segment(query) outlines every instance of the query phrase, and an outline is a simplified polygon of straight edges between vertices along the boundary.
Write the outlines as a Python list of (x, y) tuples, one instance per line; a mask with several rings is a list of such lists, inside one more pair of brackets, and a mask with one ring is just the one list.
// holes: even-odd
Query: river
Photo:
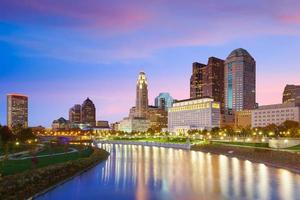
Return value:
[(99, 199), (110, 200), (120, 200), (134, 199), (145, 200), (165, 199), (184, 200), (196, 200), (200, 199), (211, 200), (226, 199), (230, 200), (235, 199), (268, 199), (273, 200), (280, 199), (285, 199), (289, 200), (300, 199), (300, 175), (292, 173), (286, 170), (268, 167), (263, 164), (258, 164), (221, 155), (215, 155), (207, 153), (169, 148), (155, 147), (147, 147), (131, 145), (114, 145), (104, 144), (100, 146), (111, 153), (107, 161), (100, 164), (86, 172), (59, 186), (36, 199), (41, 200), (61, 200), (76, 199), (93, 200)]

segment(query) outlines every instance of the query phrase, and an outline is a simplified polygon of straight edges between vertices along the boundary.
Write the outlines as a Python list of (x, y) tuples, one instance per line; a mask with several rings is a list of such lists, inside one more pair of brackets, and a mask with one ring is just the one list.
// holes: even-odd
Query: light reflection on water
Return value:
[(130, 145), (106, 145), (101, 146), (111, 153), (108, 160), (85, 173), (60, 186), (40, 197), (38, 199), (111, 199), (180, 199), (184, 200), (205, 199), (286, 199), (290, 200), (295, 199), (300, 199), (300, 175), (294, 174), (288, 171), (280, 169), (270, 168), (262, 164), (254, 164), (248, 161), (241, 161), (236, 158), (232, 158), (193, 151), (180, 150), (168, 148), (150, 147), (146, 147)]

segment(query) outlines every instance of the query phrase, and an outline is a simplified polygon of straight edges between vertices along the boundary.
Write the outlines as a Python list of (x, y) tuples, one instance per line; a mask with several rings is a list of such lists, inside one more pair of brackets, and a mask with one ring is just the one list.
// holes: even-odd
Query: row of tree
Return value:
[(197, 130), (192, 130), (188, 131), (188, 134), (203, 134), (203, 135), (208, 133), (214, 136), (220, 135), (220, 133), (225, 134), (227, 135), (225, 136), (237, 136), (242, 137), (257, 136), (280, 137), (300, 137), (300, 126), (299, 122), (288, 120), (278, 126), (278, 125), (274, 124), (271, 124), (265, 127), (261, 127), (253, 128), (249, 127), (243, 128), (235, 128), (228, 126), (221, 129), (222, 128), (214, 128), (210, 131), (204, 130), (201, 131)]
[[(191, 136), (196, 134), (199, 135), (209, 135), (214, 136), (225, 135), (231, 137), (245, 137), (254, 136), (277, 137), (300, 137), (300, 126), (299, 122), (288, 120), (278, 126), (275, 124), (271, 124), (265, 127), (253, 128), (249, 127), (243, 128), (234, 128), (230, 126), (225, 127), (221, 128), (214, 128), (211, 130), (190, 130), (186, 133), (184, 132), (180, 135), (185, 136), (189, 135)], [(149, 129), (148, 131), (144, 133), (134, 132), (130, 133), (130, 135), (147, 135), (154, 136), (154, 135), (167, 136), (171, 134), (167, 132), (159, 132), (152, 129)], [(112, 130), (110, 133), (112, 135), (117, 135), (119, 136), (125, 135), (129, 134), (125, 132)]]
[(17, 141), (21, 142), (25, 142), (29, 140), (32, 140), (36, 138), (37, 137), (33, 134), (32, 129), (28, 128), (19, 128), (11, 130), (10, 128), (6, 126), (1, 126), (0, 124), (0, 138), (1, 142), (3, 145), (8, 143), (11, 142)]

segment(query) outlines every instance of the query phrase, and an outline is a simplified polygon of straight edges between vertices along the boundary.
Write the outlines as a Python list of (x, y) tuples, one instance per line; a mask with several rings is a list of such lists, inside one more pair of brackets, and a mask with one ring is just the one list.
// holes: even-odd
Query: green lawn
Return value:
[(15, 153), (25, 151), (32, 149), (33, 149), (37, 146), (34, 144), (22, 144), (16, 145), (15, 143), (11, 143), (9, 144), (5, 147), (4, 148), (1, 144), (0, 147), (0, 156), (5, 154), (4, 153), (6, 150), (6, 153), (11, 154), (11, 153)]
[[(76, 160), (80, 158), (88, 157), (92, 154), (93, 150), (92, 148), (88, 148), (78, 152), (54, 156), (38, 158), (38, 162), (36, 167), (39, 168), (59, 163), (68, 162), (66, 161)], [(3, 175), (8, 175), (17, 173), (22, 172), (26, 170), (34, 168), (30, 157), (29, 159), (21, 160), (8, 160), (3, 162), (2, 160), (0, 163), (0, 173)]]
[(255, 147), (268, 148), (268, 143), (261, 143), (245, 142), (227, 142), (223, 141), (225, 142), (217, 141), (219, 142), (212, 142), (215, 144), (223, 144), (236, 145), (240, 146)]
[(286, 148), (287, 150), (300, 151), (300, 145), (297, 145), (292, 147)]

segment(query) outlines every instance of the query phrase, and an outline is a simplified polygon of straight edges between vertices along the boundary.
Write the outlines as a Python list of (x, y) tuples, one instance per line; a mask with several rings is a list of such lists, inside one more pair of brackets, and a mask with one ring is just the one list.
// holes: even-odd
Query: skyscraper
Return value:
[(148, 103), (148, 85), (146, 76), (144, 72), (140, 72), (139, 74), (137, 83), (136, 88), (136, 106), (131, 108), (130, 111), (128, 120), (135, 120), (135, 123), (136, 122), (140, 121), (143, 125), (145, 119), (150, 121), (149, 126), (152, 130), (159, 131), (163, 128), (167, 128), (167, 112), (166, 110), (159, 107), (153, 106), (149, 106)]
[(136, 109), (135, 114), (136, 112), (136, 117), (146, 117), (146, 113), (148, 108), (148, 85), (146, 76), (144, 72), (140, 72), (138, 78), (136, 88)]
[(172, 105), (174, 101), (174, 100), (170, 95), (169, 93), (160, 93), (155, 99), (155, 106), (159, 108), (167, 110), (168, 108), (172, 107)]
[(80, 124), (81, 122), (81, 105), (78, 104), (74, 105), (71, 109), (70, 107), (69, 114), (69, 119), (70, 123), (75, 124)]
[(214, 57), (210, 57), (208, 60), (208, 64), (206, 65), (198, 63), (197, 62), (193, 63), (193, 73), (191, 77), (190, 86), (190, 97), (193, 98), (205, 98), (207, 97), (215, 99), (213, 100), (221, 103), (221, 111), (225, 110), (224, 109), (224, 60)]
[(256, 102), (256, 63), (254, 59), (245, 49), (240, 48), (231, 52), (227, 58), (225, 62), (225, 75), (224, 79), (225, 89), (225, 109), (233, 112), (248, 109), (250, 110), (255, 108)]
[(192, 66), (192, 75), (190, 79), (190, 98), (199, 98), (203, 97), (203, 78), (204, 72), (203, 72), (206, 66), (206, 65), (196, 62), (194, 62)]
[(81, 119), (82, 123), (87, 124), (89, 124), (91, 126), (95, 126), (96, 124), (96, 109), (94, 104), (88, 97), (83, 103), (81, 107)]
[(17, 126), (22, 126), (20, 127), (27, 128), (28, 126), (28, 98), (26, 95), (18, 94), (8, 94), (7, 97), (7, 124), (9, 128), (13, 128)]
[(295, 102), (298, 106), (300, 103), (300, 85), (286, 85), (283, 93), (283, 103), (291, 102)]

